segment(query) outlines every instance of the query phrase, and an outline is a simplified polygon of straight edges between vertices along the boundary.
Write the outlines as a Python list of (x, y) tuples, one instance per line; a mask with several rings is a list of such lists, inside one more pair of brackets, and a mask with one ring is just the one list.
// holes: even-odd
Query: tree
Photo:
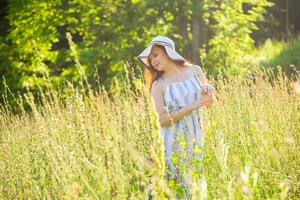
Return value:
[(272, 5), (271, 3), (265, 0), (258, 0), (254, 1), (250, 0), (229, 0), (225, 1), (221, 1), (219, 5), (213, 5), (215, 10), (212, 13), (212, 20), (214, 21), (212, 26), (214, 34), (212, 38), (209, 41), (209, 45), (208, 54), (206, 58), (206, 62), (209, 67), (210, 72), (213, 74), (223, 73), (224, 74), (241, 74), (247, 71), (247, 67), (241, 68), (243, 61), (243, 56), (249, 54), (254, 47), (254, 41), (250, 36), (253, 30), (257, 30), (256, 22), (263, 19), (267, 7)]

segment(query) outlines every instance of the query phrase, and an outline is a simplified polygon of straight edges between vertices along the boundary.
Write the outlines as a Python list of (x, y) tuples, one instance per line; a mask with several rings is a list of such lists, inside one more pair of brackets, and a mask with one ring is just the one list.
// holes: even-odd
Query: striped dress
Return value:
[[(190, 180), (189, 171), (203, 177), (203, 170), (202, 165), (204, 141), (204, 134), (200, 120), (201, 114), (200, 109), (195, 109), (178, 122), (167, 127), (163, 127), (160, 129), (164, 144), (165, 158), (167, 170), (167, 177), (170, 179), (174, 179), (183, 185), (188, 187)], [(202, 89), (198, 76), (194, 73), (192, 77), (183, 81), (172, 83), (165, 83), (166, 88), (164, 93), (165, 109), (172, 113), (185, 106), (192, 103), (197, 99), (198, 95), (201, 95)]]

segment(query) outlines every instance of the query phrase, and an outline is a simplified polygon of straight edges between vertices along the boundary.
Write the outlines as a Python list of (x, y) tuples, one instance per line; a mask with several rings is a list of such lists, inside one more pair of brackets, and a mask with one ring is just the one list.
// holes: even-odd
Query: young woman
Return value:
[(203, 178), (203, 169), (202, 165), (204, 141), (204, 135), (200, 119), (200, 108), (212, 105), (214, 88), (207, 81), (203, 72), (200, 67), (189, 63), (175, 51), (175, 44), (170, 38), (163, 36), (158, 36), (151, 40), (150, 45), (138, 56), (145, 66), (145, 73), (146, 83), (152, 96), (155, 108), (158, 115), (161, 128), (161, 134), (164, 144), (165, 158), (167, 170), (167, 178), (175, 180), (184, 190), (187, 195), (191, 181), (192, 175)]

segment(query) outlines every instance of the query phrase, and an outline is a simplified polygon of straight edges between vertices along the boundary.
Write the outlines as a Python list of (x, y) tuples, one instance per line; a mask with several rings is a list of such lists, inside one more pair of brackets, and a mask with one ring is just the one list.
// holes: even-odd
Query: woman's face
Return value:
[(164, 50), (159, 47), (154, 45), (152, 48), (148, 58), (149, 58), (150, 61), (152, 66), (159, 71), (164, 71), (165, 67), (170, 60), (168, 56)]

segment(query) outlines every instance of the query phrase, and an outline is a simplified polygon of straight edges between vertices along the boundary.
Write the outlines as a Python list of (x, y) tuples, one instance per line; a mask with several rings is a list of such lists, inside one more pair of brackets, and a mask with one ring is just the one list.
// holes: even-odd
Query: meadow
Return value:
[[(153, 199), (174, 199), (176, 192), (164, 178), (163, 144), (159, 132), (158, 118), (153, 108), (153, 104), (143, 86), (143, 82), (140, 78), (115, 80), (111, 88), (105, 89), (100, 86), (96, 91), (68, 83), (61, 91), (48, 89), (35, 96), (31, 93), (15, 97), (15, 106), (4, 103), (0, 110), (0, 199), (145, 199), (147, 187), (151, 181)], [(209, 79), (216, 89), (216, 97), (213, 106), (201, 109), (205, 136), (205, 151), (204, 166), (206, 181), (206, 187), (195, 193), (191, 199), (296, 199), (300, 197), (300, 96), (293, 88), (292, 82), (283, 74), (273, 74), (265, 70), (252, 76)], [(299, 72), (294, 76), (299, 79)], [(7, 89), (7, 96), (11, 95)]]

